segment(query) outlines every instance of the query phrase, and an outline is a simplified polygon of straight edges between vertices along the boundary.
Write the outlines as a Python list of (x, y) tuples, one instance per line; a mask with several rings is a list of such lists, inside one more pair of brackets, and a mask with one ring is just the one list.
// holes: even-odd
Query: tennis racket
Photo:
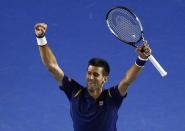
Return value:
[[(113, 35), (123, 42), (136, 48), (145, 41), (144, 37), (144, 33), (142, 25), (138, 17), (130, 10), (126, 7), (119, 6), (113, 8), (109, 11), (108, 12), (106, 16), (106, 22), (110, 31), (111, 31)], [(160, 73), (162, 77), (166, 76), (168, 74), (151, 54), (149, 57), (148, 57), (150, 61)]]

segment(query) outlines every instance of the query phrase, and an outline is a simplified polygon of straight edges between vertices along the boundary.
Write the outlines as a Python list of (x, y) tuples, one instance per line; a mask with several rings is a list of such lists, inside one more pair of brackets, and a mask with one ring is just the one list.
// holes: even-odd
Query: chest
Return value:
[(111, 98), (107, 95), (102, 95), (96, 100), (95, 100), (87, 94), (84, 93), (79, 96), (71, 100), (71, 113), (72, 117), (76, 118), (76, 117), (93, 118), (93, 119), (102, 117), (103, 118), (108, 115), (109, 117), (110, 115), (115, 113), (115, 107), (113, 102)]

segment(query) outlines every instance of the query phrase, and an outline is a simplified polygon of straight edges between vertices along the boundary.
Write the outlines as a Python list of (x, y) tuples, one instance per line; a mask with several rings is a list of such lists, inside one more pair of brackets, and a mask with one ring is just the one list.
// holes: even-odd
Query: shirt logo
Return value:
[(99, 101), (99, 106), (103, 106), (103, 101)]
[(68, 78), (68, 81), (71, 82), (72, 81), (71, 78)]

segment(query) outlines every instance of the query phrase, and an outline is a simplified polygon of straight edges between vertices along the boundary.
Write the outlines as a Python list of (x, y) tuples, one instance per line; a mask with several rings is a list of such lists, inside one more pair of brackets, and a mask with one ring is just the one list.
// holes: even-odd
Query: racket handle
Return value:
[(157, 61), (151, 54), (148, 58), (150, 61), (154, 66), (160, 73), (162, 77), (166, 76), (167, 74), (167, 73)]

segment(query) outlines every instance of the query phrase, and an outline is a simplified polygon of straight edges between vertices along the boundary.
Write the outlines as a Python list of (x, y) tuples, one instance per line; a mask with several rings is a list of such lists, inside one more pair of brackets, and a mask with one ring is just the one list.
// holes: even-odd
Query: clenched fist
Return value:
[(35, 23), (34, 30), (35, 28), (35, 33), (38, 38), (40, 38), (44, 37), (47, 27), (47, 24), (43, 23), (37, 23), (36, 25)]
[(137, 48), (136, 49), (137, 54), (138, 54), (141, 58), (146, 59), (151, 55), (152, 51), (147, 42), (146, 40), (144, 43), (144, 44)]

